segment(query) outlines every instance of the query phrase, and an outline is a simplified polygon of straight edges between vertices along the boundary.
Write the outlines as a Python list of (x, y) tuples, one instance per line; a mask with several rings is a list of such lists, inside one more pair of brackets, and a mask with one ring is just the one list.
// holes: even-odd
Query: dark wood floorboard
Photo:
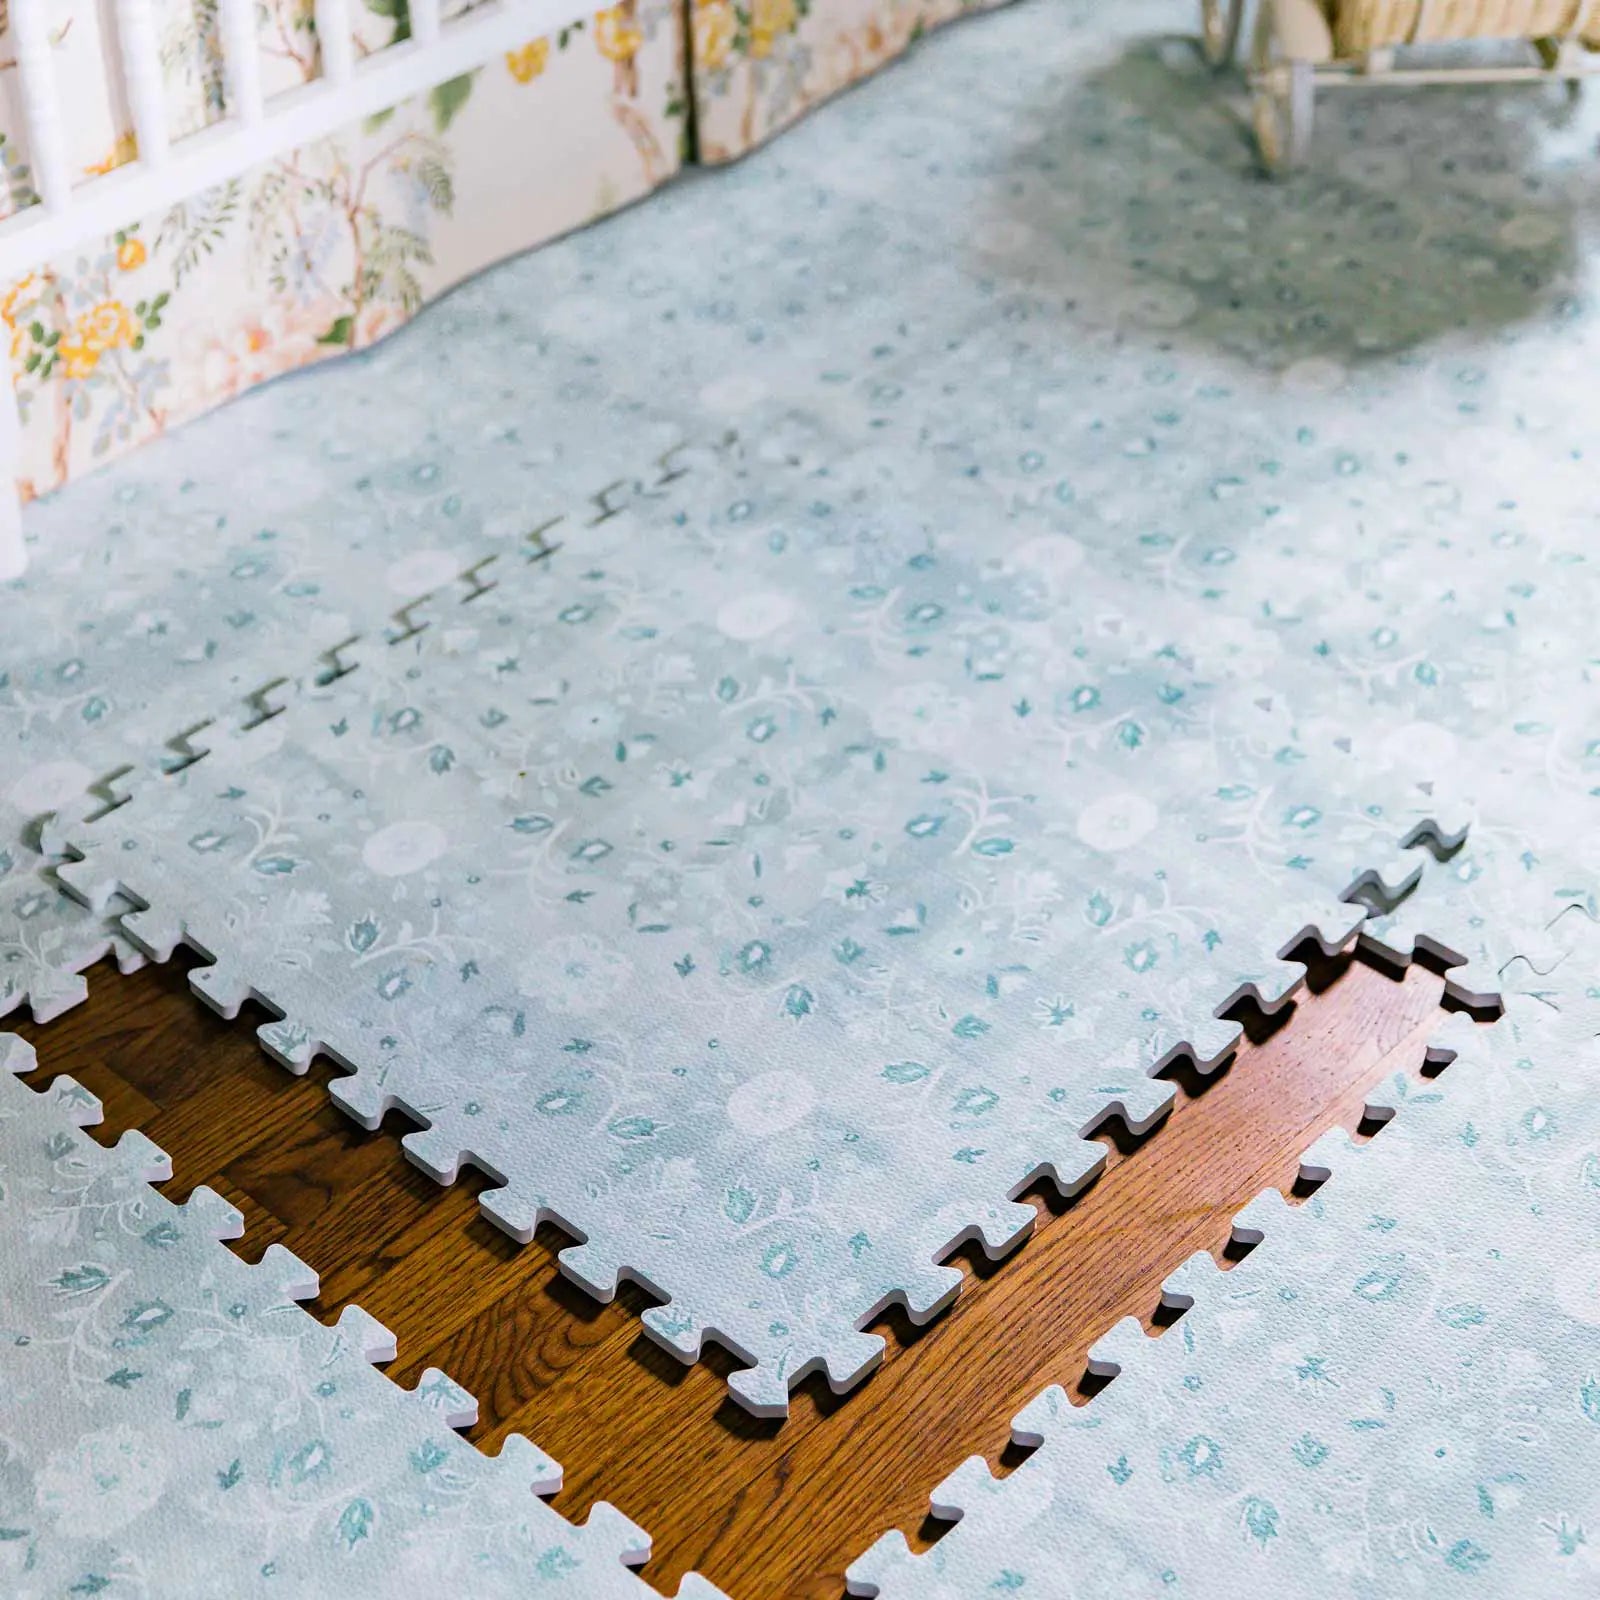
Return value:
[(1420, 1069), (1425, 1041), (1440, 1019), (1441, 978), (1414, 968), (1402, 980), (1356, 961), (1331, 960), (1314, 969), (1314, 987), (1272, 1025), (1257, 1017), (1233, 1065), (1208, 1081), (1182, 1075), (1172, 1116), (1140, 1141), (1111, 1129), (1105, 1174), (1071, 1204), (1041, 1193), (1036, 1234), (1002, 1264), (959, 1258), (968, 1279), (953, 1309), (923, 1330), (885, 1318), (889, 1349), (882, 1368), (849, 1397), (834, 1398), (820, 1379), (801, 1389), (786, 1425), (755, 1421), (726, 1398), (724, 1360), (686, 1368), (643, 1335), (636, 1293), (601, 1307), (558, 1275), (553, 1231), (520, 1248), (479, 1215), (472, 1181), (442, 1190), (401, 1155), (402, 1118), (366, 1134), (327, 1101), (323, 1069), (297, 1080), (261, 1053), (250, 1027), (222, 1022), (190, 994), (181, 960), (124, 978), (97, 968), (87, 1004), (44, 1027), (16, 1027), (37, 1045), (43, 1076), (69, 1071), (106, 1102), (104, 1138), (138, 1125), (173, 1157), (175, 1198), (206, 1182), (243, 1209), (248, 1226), (239, 1251), (251, 1260), (279, 1240), (322, 1275), (314, 1312), (330, 1320), (352, 1299), (392, 1328), (401, 1346), (390, 1374), (407, 1385), (436, 1364), (480, 1397), (481, 1419), (470, 1436), (493, 1451), (508, 1432), (524, 1430), (567, 1467), (558, 1509), (580, 1519), (597, 1498), (613, 1502), (655, 1536), (647, 1577), (668, 1593), (694, 1567), (740, 1600), (838, 1600), (845, 1565), (890, 1525), (924, 1539), (928, 1491), (969, 1453), (1000, 1463), (1011, 1416), (1045, 1384), (1079, 1385), (1088, 1346), (1124, 1315), (1151, 1321), (1162, 1279), (1195, 1250), (1223, 1251), (1232, 1214), (1265, 1186), (1291, 1187), (1299, 1153), (1328, 1126), (1358, 1126), (1364, 1090), (1388, 1073)]

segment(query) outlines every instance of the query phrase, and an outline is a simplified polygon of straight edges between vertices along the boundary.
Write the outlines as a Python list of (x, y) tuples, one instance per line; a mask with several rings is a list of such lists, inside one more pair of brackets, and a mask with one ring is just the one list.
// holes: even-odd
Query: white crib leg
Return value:
[(21, 462), (21, 428), (12, 371), (8, 360), (0, 371), (0, 449), (0, 583), (20, 576), (26, 567), (27, 559), (22, 536), (20, 495), (18, 490)]

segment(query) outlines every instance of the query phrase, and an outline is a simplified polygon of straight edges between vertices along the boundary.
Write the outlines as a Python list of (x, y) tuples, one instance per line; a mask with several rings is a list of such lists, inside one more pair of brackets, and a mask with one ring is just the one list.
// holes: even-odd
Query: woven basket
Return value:
[(1430, 0), (1324, 0), (1324, 7), (1331, 15), (1337, 53), (1343, 57), (1404, 44), (1477, 39), (1534, 39), (1563, 37), (1581, 20), (1585, 44), (1600, 48), (1600, 5), (1584, 0)]

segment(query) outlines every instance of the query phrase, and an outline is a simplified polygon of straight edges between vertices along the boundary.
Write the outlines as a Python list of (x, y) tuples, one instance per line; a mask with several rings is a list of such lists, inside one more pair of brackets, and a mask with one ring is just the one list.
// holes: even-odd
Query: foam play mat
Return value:
[[(477, 1168), (484, 1214), (517, 1242), (557, 1223), (563, 1272), (594, 1300), (643, 1285), (647, 1335), (687, 1363), (721, 1346), (735, 1405), (776, 1427), (808, 1377), (843, 1396), (875, 1369), (886, 1308), (926, 1325), (957, 1299), (961, 1246), (999, 1261), (1035, 1226), (1034, 1185), (1073, 1197), (1105, 1163), (1108, 1119), (1142, 1133), (1166, 1115), (1180, 1058), (1206, 1075), (1234, 1054), (1241, 1000), (1273, 1014), (1301, 991), (1305, 942), (1442, 966), (1452, 999), (1505, 1016), (1440, 1032), (1438, 1081), (1376, 1091), (1372, 1149), (1329, 1135), (1306, 1153), (1307, 1203), (1269, 1193), (1240, 1216), (1237, 1277), (1199, 1259), (1167, 1283), (1168, 1334), (1118, 1326), (1093, 1353), (1108, 1390), (1081, 1408), (1051, 1388), (1013, 1426), (1030, 1457), (1001, 1477), (978, 1459), (931, 1494), (955, 1528), (924, 1553), (891, 1530), (849, 1570), (851, 1593), (921, 1600), (987, 1595), (1593, 1593), (1600, 1582), (1600, 1097), (1600, 536), (1595, 509), (1594, 110), (1535, 96), (1376, 99), (1319, 125), (1317, 159), (1288, 187), (1259, 179), (1235, 94), (1208, 75), (1166, 4), (1059, 0), (972, 18), (753, 156), (473, 280), (376, 348), (255, 391), (29, 509), (30, 570), (0, 592), (0, 1009), (47, 1021), (83, 1001), (87, 968), (200, 954), (192, 986), (224, 1016), (264, 1005), (261, 1046), (291, 1073), (331, 1059), (333, 1101), (366, 1129), (406, 1112), (405, 1155), (444, 1185)], [(96, 1144), (92, 1095), (34, 1081), (32, 1052), (10, 1041), (0, 1090), (0, 1573), (14, 1594), (641, 1594), (648, 1537), (607, 1507), (576, 1527), (539, 1500), (560, 1474), (526, 1439), (490, 1457), (452, 1433), (475, 1409), (445, 1373), (403, 1390), (369, 1365), (393, 1342), (355, 1306), (329, 1327), (302, 1308), (316, 1275), (280, 1249), (250, 1267), (222, 1245), (240, 1219), (207, 1190), (177, 1207), (149, 1186), (168, 1172), (148, 1139)]]

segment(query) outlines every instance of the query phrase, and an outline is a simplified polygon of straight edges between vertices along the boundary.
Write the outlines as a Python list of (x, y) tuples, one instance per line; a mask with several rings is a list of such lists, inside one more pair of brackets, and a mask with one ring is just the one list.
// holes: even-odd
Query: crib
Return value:
[[(1600, 67), (1600, 0), (1260, 0), (1249, 65), (1253, 128), (1264, 167), (1277, 176), (1301, 166), (1309, 155), (1317, 90), (1380, 86), (1561, 81), (1573, 87)], [(1413, 46), (1471, 40), (1497, 40), (1526, 46), (1526, 58), (1499, 63), (1435, 66), (1408, 64), (1396, 54)], [(1242, 28), (1245, 0), (1201, 0), (1201, 49), (1210, 65), (1221, 71), (1233, 62)]]
[[(75, 174), (66, 156), (68, 105), (50, 57), (50, 0), (11, 0), (10, 23), (17, 68), (22, 128), (35, 200), (0, 223), (0, 284), (10, 284), (53, 259), (112, 233), (141, 215), (204, 191), (266, 160), (461, 76), (527, 40), (554, 32), (588, 13), (584, 0), (489, 0), (450, 18), (441, 17), (440, 0), (409, 0), (410, 38), (359, 60), (353, 47), (352, 8), (361, 0), (315, 0), (314, 17), (319, 49), (319, 77), (281, 95), (264, 95), (254, 0), (217, 0), (226, 105), (221, 119), (182, 138), (170, 137), (152, 0), (111, 0), (118, 54), (112, 65), (131, 116), (138, 154), (104, 174)], [(0, 580), (18, 576), (25, 564), (19, 497), (13, 488), (0, 490)], [(0, 468), (15, 485), (20, 433), (13, 383), (0, 398)]]

